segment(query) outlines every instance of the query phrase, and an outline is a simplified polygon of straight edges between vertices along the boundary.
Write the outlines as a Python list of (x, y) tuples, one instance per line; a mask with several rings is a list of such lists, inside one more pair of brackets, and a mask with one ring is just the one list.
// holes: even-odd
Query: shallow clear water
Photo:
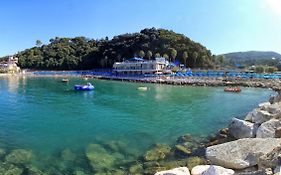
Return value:
[(23, 148), (30, 149), (38, 155), (53, 156), (65, 148), (82, 152), (89, 143), (106, 143), (112, 141), (121, 141), (126, 144), (126, 148), (139, 156), (154, 143), (162, 143), (173, 144), (179, 136), (188, 133), (194, 136), (207, 136), (226, 126), (232, 117), (242, 117), (259, 103), (267, 100), (273, 92), (266, 89), (243, 88), (241, 93), (223, 93), (223, 87), (199, 87), (175, 86), (151, 84), (144, 85), (149, 87), (149, 91), (140, 91), (136, 89), (144, 84), (97, 80), (87, 80), (95, 85), (95, 90), (91, 92), (77, 92), (73, 90), (73, 85), (87, 82), (78, 78), (70, 78), (70, 83), (62, 83), (61, 78), (1, 77), (0, 82), (0, 145), (8, 149)]

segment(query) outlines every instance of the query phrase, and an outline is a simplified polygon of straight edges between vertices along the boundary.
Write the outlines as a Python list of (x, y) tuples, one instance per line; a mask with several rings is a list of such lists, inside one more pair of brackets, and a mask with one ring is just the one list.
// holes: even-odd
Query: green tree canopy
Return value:
[(150, 59), (151, 61), (151, 59), (153, 55), (153, 54), (149, 49), (146, 54), (146, 55), (149, 61)]
[[(46, 45), (39, 44), (32, 48), (22, 51), (15, 55), (19, 58), (19, 66), (23, 68), (36, 69), (52, 69), (56, 70), (75, 69), (111, 68), (114, 62), (128, 59), (136, 55), (142, 57), (151, 58), (152, 53), (155, 53), (155, 57), (159, 57), (162, 55), (168, 58), (167, 52), (174, 61), (177, 58), (191, 68), (202, 65), (205, 67), (211, 67), (213, 63), (211, 52), (199, 43), (194, 42), (186, 36), (168, 30), (151, 28), (152, 29), (145, 29), (137, 33), (126, 34), (115, 36), (111, 39), (106, 38), (97, 40), (95, 39), (89, 39), (84, 37), (66, 38), (61, 38), (57, 37), (50, 39), (50, 43)], [(207, 57), (202, 60), (202, 64), (196, 64), (197, 57), (201, 57), (203, 56)], [(182, 55), (185, 51), (188, 56), (187, 61), (183, 60), (186, 58), (178, 58), (178, 55)]]
[(37, 47), (41, 47), (42, 43), (42, 41), (40, 40), (36, 40), (36, 45)]
[(188, 53), (185, 51), (184, 50), (182, 57), (184, 61), (184, 65), (186, 66), (187, 64)]
[(161, 57), (160, 53), (156, 53), (155, 56), (155, 58), (160, 58)]
[(174, 62), (177, 55), (177, 49), (176, 51), (173, 47), (171, 50), (171, 57), (173, 62)]
[(138, 54), (139, 57), (143, 58), (145, 56), (145, 52), (142, 50), (140, 50)]

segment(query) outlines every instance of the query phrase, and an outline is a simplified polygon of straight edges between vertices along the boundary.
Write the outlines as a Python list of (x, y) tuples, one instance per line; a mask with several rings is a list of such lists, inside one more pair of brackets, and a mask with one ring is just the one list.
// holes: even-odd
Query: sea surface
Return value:
[[(46, 167), (47, 162), (60, 156), (63, 150), (70, 150), (78, 155), (83, 154), (89, 144), (124, 143), (126, 151), (130, 152), (133, 158), (137, 159), (156, 143), (174, 145), (179, 135), (190, 134), (194, 137), (206, 137), (227, 126), (232, 117), (243, 118), (246, 114), (260, 103), (266, 101), (273, 92), (269, 89), (243, 88), (241, 93), (225, 93), (222, 87), (200, 87), (134, 83), (76, 78), (71, 78), (68, 83), (61, 82), (61, 78), (19, 77), (0, 77), (0, 146), (9, 152), (15, 149), (24, 149), (31, 150), (41, 164)], [(90, 81), (95, 87), (95, 91), (85, 92), (78, 92), (73, 90), (74, 84), (83, 84)], [(148, 91), (139, 91), (138, 86), (148, 86)]]

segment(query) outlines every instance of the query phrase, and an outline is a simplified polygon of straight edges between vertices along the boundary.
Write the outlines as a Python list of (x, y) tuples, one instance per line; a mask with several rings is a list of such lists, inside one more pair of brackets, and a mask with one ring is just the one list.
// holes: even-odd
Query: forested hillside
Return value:
[(249, 52), (237, 52), (225, 54), (223, 55), (225, 59), (225, 61), (232, 65), (235, 64), (242, 64), (246, 66), (257, 65), (266, 65), (275, 66), (279, 63), (281, 59), (281, 55), (279, 53), (273, 52), (251, 51), (247, 51)]
[(43, 46), (40, 40), (36, 41), (36, 47), (24, 50), (16, 55), (19, 59), (19, 66), (23, 68), (40, 69), (69, 70), (74, 69), (110, 68), (111, 68), (114, 62), (128, 59), (135, 56), (142, 57), (146, 59), (153, 59), (162, 56), (172, 61), (177, 61), (192, 68), (196, 67), (205, 68), (213, 67), (214, 57), (209, 50), (200, 44), (193, 41), (184, 35), (175, 33), (175, 32), (162, 29), (150, 28), (152, 29), (145, 29), (138, 33), (118, 35), (109, 40), (107, 37), (99, 40), (88, 39), (84, 37), (68, 38), (58, 38), (50, 39), (50, 43)]

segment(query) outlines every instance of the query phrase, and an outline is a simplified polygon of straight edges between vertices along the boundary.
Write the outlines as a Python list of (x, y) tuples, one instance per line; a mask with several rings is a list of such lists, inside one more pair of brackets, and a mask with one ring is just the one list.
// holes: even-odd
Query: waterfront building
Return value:
[(0, 68), (1, 72), (6, 73), (18, 73), (20, 72), (20, 68), (17, 66), (18, 62), (18, 58), (16, 57), (11, 56), (7, 59), (9, 60), (1, 63), (0, 64)]
[(164, 59), (166, 58), (157, 58), (154, 60), (145, 60), (141, 58), (131, 58), (131, 59), (121, 62), (115, 62), (113, 66), (113, 72), (117, 74), (160, 74), (167, 73), (169, 70), (166, 69), (169, 64), (169, 62)]

